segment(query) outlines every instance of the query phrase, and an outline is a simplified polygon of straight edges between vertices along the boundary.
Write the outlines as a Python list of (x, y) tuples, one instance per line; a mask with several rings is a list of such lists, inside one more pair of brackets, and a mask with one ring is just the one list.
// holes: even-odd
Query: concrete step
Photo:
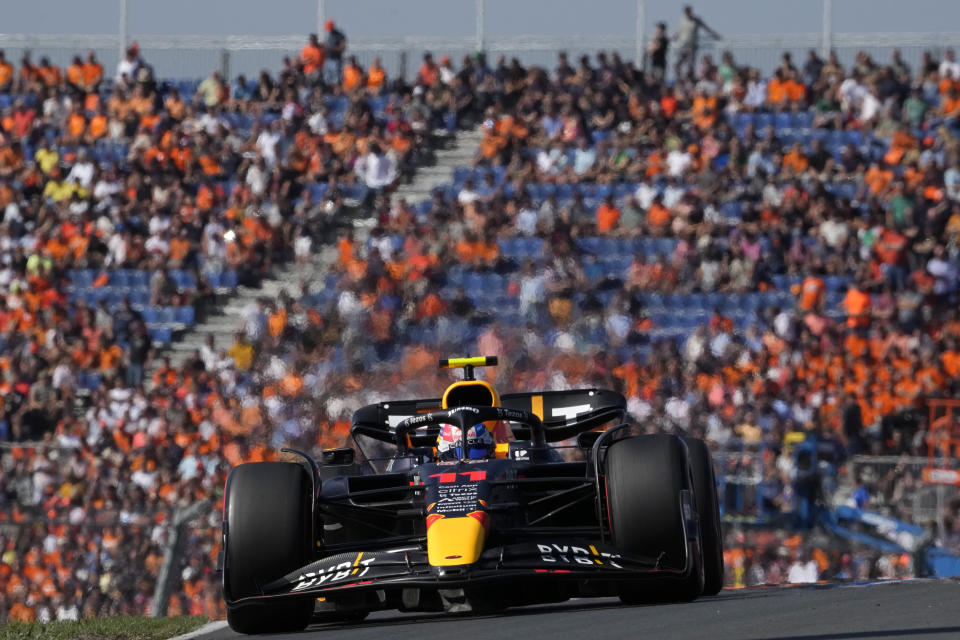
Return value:
[[(299, 297), (302, 283), (323, 282), (330, 268), (339, 256), (334, 240), (330, 244), (319, 247), (309, 263), (288, 265), (276, 269), (271, 278), (264, 279), (259, 288), (239, 287), (233, 296), (223, 304), (218, 314), (209, 317), (186, 333), (176, 342), (168, 346), (162, 355), (169, 356), (174, 366), (179, 366), (207, 341), (208, 336), (213, 336), (217, 348), (227, 349), (233, 342), (234, 334), (243, 327), (242, 313), (249, 304), (258, 298), (276, 298), (283, 289), (294, 298)], [(436, 163), (431, 166), (419, 168), (412, 183), (400, 187), (394, 194), (395, 198), (404, 198), (410, 203), (430, 199), (434, 187), (451, 182), (454, 169), (459, 166), (468, 166), (472, 164), (483, 136), (482, 130), (478, 127), (470, 131), (459, 131), (450, 147), (435, 152)], [(361, 243), (365, 242), (371, 228), (377, 223), (374, 217), (361, 217), (353, 221), (356, 239)], [(150, 381), (161, 359), (157, 358), (145, 377)]]

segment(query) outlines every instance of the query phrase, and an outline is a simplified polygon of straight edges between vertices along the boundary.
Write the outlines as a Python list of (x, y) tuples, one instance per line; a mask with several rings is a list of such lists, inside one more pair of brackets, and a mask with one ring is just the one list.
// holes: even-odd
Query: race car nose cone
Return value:
[(474, 517), (465, 516), (461, 517), (447, 517), (439, 518), (430, 523), (427, 533), (428, 556), (431, 566), (467, 565), (476, 562), (483, 549), (485, 530), (481, 521)]

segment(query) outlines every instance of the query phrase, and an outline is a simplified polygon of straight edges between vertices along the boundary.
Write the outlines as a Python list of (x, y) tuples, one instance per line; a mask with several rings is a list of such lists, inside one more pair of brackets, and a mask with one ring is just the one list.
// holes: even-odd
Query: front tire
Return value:
[(707, 595), (716, 595), (723, 588), (724, 566), (721, 526), (717, 494), (717, 489), (712, 458), (705, 442), (697, 438), (684, 438), (687, 444), (694, 489), (694, 496), (699, 520), (704, 570), (704, 586), (703, 593)]
[(228, 479), (225, 500), (225, 537), (224, 589), (227, 602), (227, 620), (230, 627), (239, 633), (252, 634), (298, 631), (308, 627), (314, 610), (315, 598), (309, 597), (254, 604), (234, 605), (230, 603), (243, 598), (260, 595), (260, 587), (310, 562), (313, 557), (313, 539), (311, 503), (312, 481), (302, 465), (289, 462), (263, 462), (239, 465), (232, 470)]
[[(681, 440), (673, 435), (658, 434), (632, 437), (614, 442), (606, 451), (606, 485), (610, 525), (614, 544), (621, 550), (647, 556), (662, 554), (661, 564), (678, 569), (684, 567), (687, 561), (687, 547), (681, 503), (681, 491), (690, 488), (690, 478), (686, 450)], [(647, 585), (627, 582), (622, 584), (620, 598), (626, 604), (663, 600), (686, 601), (694, 599), (701, 593), (703, 585), (702, 569), (695, 555), (689, 560), (694, 563), (688, 576), (669, 584)]]

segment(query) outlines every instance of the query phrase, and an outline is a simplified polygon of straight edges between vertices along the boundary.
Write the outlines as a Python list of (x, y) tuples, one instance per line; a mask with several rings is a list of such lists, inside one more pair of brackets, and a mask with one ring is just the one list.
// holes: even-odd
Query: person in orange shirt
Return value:
[(433, 59), (431, 52), (428, 51), (423, 54), (423, 62), (418, 72), (418, 77), (421, 83), (428, 87), (433, 85), (439, 78), (439, 67)]
[(607, 234), (613, 231), (618, 225), (621, 216), (621, 212), (616, 206), (613, 200), (612, 196), (607, 196), (601, 205), (597, 208), (596, 215), (596, 228), (598, 233), (603, 234)]
[(85, 139), (86, 143), (91, 143), (105, 136), (107, 132), (108, 123), (108, 119), (105, 107), (101, 104), (99, 105), (96, 113), (90, 121), (87, 127)]
[(869, 326), (870, 322), (870, 317), (871, 301), (870, 294), (860, 288), (858, 285), (854, 284), (848, 290), (844, 299), (843, 304), (848, 316), (847, 322), (847, 326), (851, 328), (865, 328)]
[(103, 78), (103, 67), (97, 59), (95, 51), (88, 51), (87, 60), (82, 67), (82, 78), (83, 82), (82, 87), (86, 92), (96, 93)]
[(864, 181), (869, 188), (871, 194), (876, 195), (884, 191), (893, 181), (894, 175), (891, 170), (881, 166), (875, 162), (869, 168), (864, 177)]
[(324, 63), (324, 52), (323, 47), (319, 41), (317, 34), (311, 32), (308, 43), (302, 49), (300, 53), (300, 62), (303, 68), (303, 72), (308, 82), (312, 85), (318, 84), (322, 79), (322, 71)]
[(662, 113), (668, 118), (672, 118), (678, 109), (678, 100), (674, 93), (673, 87), (667, 87), (664, 91), (664, 93), (660, 100), (660, 105)]
[(816, 311), (823, 307), (826, 289), (825, 283), (820, 276), (824, 273), (821, 267), (815, 270), (815, 275), (809, 275), (803, 281), (800, 286), (800, 297), (799, 306), (801, 310), (805, 312)]
[(282, 306), (278, 306), (269, 314), (268, 321), (268, 327), (270, 335), (275, 338), (279, 338), (284, 331), (287, 325), (287, 310)]
[(74, 56), (71, 64), (66, 71), (66, 80), (68, 85), (75, 90), (79, 91), (83, 91), (83, 64), (81, 58), (78, 56)]
[(942, 117), (945, 119), (954, 119), (960, 116), (960, 92), (955, 84), (951, 85), (947, 93), (943, 98), (942, 109)]
[(706, 131), (712, 129), (716, 121), (717, 115), (717, 100), (715, 96), (699, 91), (693, 101), (692, 107), (693, 123), (702, 131)]
[(792, 103), (803, 103), (806, 98), (806, 87), (798, 79), (797, 72), (793, 70), (786, 71), (786, 77), (783, 86), (788, 100)]
[(12, 65), (6, 60), (4, 51), (0, 49), (0, 91), (6, 92), (11, 89), (14, 77), (14, 70)]
[(363, 68), (359, 64), (355, 56), (350, 55), (348, 59), (348, 62), (343, 71), (343, 88), (346, 93), (352, 93), (362, 88), (363, 84), (364, 74)]
[(663, 196), (658, 194), (654, 199), (647, 213), (647, 223), (650, 227), (651, 231), (654, 235), (662, 235), (669, 225), (672, 218), (671, 212), (667, 207), (663, 205)]
[(30, 86), (38, 83), (42, 83), (42, 79), (39, 72), (39, 68), (32, 63), (30, 56), (27, 54), (22, 57), (20, 68), (20, 79), (21, 91), (26, 91)]
[(177, 88), (173, 87), (169, 91), (166, 99), (164, 103), (164, 108), (167, 112), (170, 118), (178, 122), (182, 121), (186, 115), (186, 104), (182, 99)]
[(38, 71), (39, 77), (46, 86), (51, 87), (59, 86), (62, 81), (62, 75), (60, 69), (51, 63), (47, 57), (43, 57)]
[(67, 135), (66, 140), (72, 142), (77, 142), (83, 137), (87, 124), (81, 103), (75, 103), (73, 109), (67, 118), (67, 123), (66, 130)]
[(960, 373), (960, 342), (955, 338), (951, 338), (948, 343), (948, 349), (943, 352), (941, 356), (941, 363), (945, 372), (950, 376), (956, 378)]
[(507, 146), (508, 142), (506, 137), (498, 133), (496, 125), (492, 123), (485, 123), (485, 135), (481, 142), (481, 155), (486, 159), (491, 160), (497, 156), (503, 148)]
[(795, 142), (789, 152), (783, 157), (782, 166), (790, 169), (797, 174), (804, 172), (809, 165), (809, 161), (803, 151), (803, 148), (800, 142)]
[(191, 248), (191, 244), (188, 235), (188, 230), (185, 228), (181, 228), (177, 235), (170, 240), (169, 268), (179, 269), (189, 254)]
[(775, 72), (773, 77), (769, 81), (767, 85), (767, 101), (768, 105), (774, 108), (778, 108), (783, 106), (787, 102), (789, 98), (786, 85), (784, 80), (782, 68), (778, 68)]
[(382, 66), (380, 57), (378, 56), (373, 61), (368, 71), (367, 78), (367, 89), (373, 94), (379, 94), (385, 86), (386, 82), (386, 71)]
[(10, 622), (31, 623), (36, 622), (36, 613), (34, 608), (25, 604), (22, 594), (14, 603), (11, 607), (8, 614), (8, 618)]

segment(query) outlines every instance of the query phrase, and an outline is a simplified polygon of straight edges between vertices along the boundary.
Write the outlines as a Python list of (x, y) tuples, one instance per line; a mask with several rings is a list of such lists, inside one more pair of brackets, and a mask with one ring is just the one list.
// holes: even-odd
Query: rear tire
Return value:
[(313, 541), (311, 502), (312, 482), (305, 469), (299, 464), (287, 462), (245, 463), (232, 469), (227, 483), (224, 580), (228, 624), (235, 631), (246, 634), (298, 631), (308, 627), (314, 610), (315, 598), (311, 597), (234, 606), (229, 603), (242, 598), (260, 595), (260, 587), (310, 562), (313, 558)]
[[(663, 434), (630, 437), (614, 442), (608, 449), (606, 459), (606, 488), (613, 543), (621, 550), (647, 556), (663, 554), (661, 561), (664, 566), (680, 569), (684, 567), (687, 553), (680, 493), (690, 485), (686, 451), (679, 437)], [(664, 584), (624, 583), (621, 588), (620, 599), (627, 604), (656, 601), (690, 601), (702, 592), (702, 567), (695, 564), (687, 577)]]
[(684, 438), (687, 444), (694, 489), (694, 497), (699, 520), (704, 570), (704, 595), (716, 595), (722, 589), (724, 578), (724, 567), (722, 535), (715, 476), (712, 458), (705, 441), (695, 438)]

